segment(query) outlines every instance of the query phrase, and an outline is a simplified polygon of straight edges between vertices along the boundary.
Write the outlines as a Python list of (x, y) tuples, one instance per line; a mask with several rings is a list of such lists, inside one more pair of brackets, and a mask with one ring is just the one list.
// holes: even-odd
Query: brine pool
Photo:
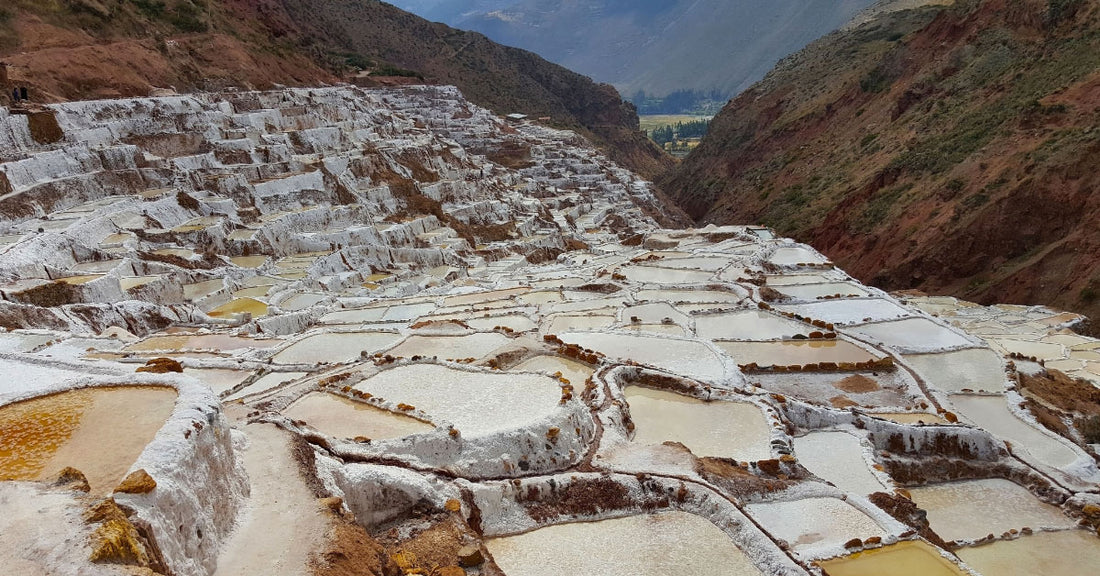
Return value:
[(564, 574), (612, 576), (667, 576), (673, 574), (697, 576), (759, 576), (763, 574), (723, 531), (704, 518), (683, 512), (663, 512), (658, 514), (634, 516), (588, 523), (575, 523), (550, 526), (522, 535), (489, 539), (484, 543), (500, 568), (509, 576), (559, 576)]
[(683, 443), (696, 455), (732, 458), (745, 461), (757, 461), (771, 458), (770, 441), (770, 427), (762, 411), (752, 403), (719, 401), (707, 402), (670, 392), (629, 385), (624, 391), (635, 426), (633, 442), (650, 445), (670, 441)]
[(166, 387), (104, 387), (77, 390), (35, 398), (0, 407), (0, 480), (52, 480), (64, 467), (74, 467), (85, 474), (94, 494), (108, 494), (124, 477), (143, 450), (164, 424), (174, 409), (177, 393), (175, 389)]

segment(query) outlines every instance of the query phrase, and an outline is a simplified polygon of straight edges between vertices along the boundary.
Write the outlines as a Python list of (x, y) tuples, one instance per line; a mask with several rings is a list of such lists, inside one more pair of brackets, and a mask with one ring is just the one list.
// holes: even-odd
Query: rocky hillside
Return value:
[(613, 89), (523, 51), (497, 45), (478, 34), (459, 31), (406, 13), (388, 4), (370, 0), (62, 0), (46, 3), (29, 0), (16, 0), (0, 8), (0, 56), (13, 66), (12, 76), (32, 87), (32, 93), (45, 100), (148, 95), (169, 86), (178, 90), (217, 89), (234, 86), (266, 88), (276, 84), (305, 85), (336, 81), (355, 69), (457, 86), (473, 101), (501, 113), (520, 112), (539, 117), (550, 116), (555, 126), (573, 128), (605, 145), (614, 158), (638, 172), (650, 176), (670, 166), (671, 160), (639, 134), (636, 113)]
[(1097, 3), (1085, 0), (966, 0), (947, 8), (931, 7), (887, 14), (855, 29), (830, 35), (783, 62), (765, 79), (723, 109), (700, 148), (661, 183), (698, 222), (762, 222), (817, 247), (858, 277), (890, 290), (916, 288), (959, 295), (982, 301), (1048, 303), (1095, 315), (1100, 309), (1100, 197), (1093, 193), (1100, 182), (1095, 166), (1100, 165), (1100, 14)]

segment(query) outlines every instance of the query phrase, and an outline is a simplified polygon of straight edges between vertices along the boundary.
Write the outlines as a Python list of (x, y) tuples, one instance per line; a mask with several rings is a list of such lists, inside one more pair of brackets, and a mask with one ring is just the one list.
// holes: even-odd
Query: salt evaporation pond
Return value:
[(255, 317), (265, 316), (268, 312), (268, 304), (252, 298), (237, 298), (206, 313), (213, 318), (227, 318), (239, 313), (248, 313)]
[(498, 326), (509, 328), (517, 332), (524, 332), (532, 330), (538, 326), (529, 317), (522, 315), (507, 315), (505, 316), (473, 318), (465, 320), (466, 324), (476, 330), (490, 330)]
[(1002, 348), (1006, 354), (1019, 354), (1025, 357), (1034, 357), (1038, 359), (1046, 359), (1053, 360), (1063, 358), (1065, 353), (1062, 345), (1054, 343), (1012, 339), (1002, 339), (994, 338), (989, 340), (995, 345)]
[(225, 398), (225, 401), (231, 401), (237, 399), (271, 390), (285, 384), (301, 378), (308, 374), (304, 372), (272, 372), (262, 376), (242, 389)]
[(841, 558), (817, 562), (829, 576), (969, 576), (959, 566), (941, 555), (937, 549), (922, 540), (900, 542), (890, 546), (860, 552)]
[(707, 402), (670, 392), (629, 385), (624, 391), (635, 428), (633, 442), (650, 445), (660, 444), (669, 441), (682, 443), (698, 456), (726, 457), (746, 461), (757, 461), (771, 458), (769, 424), (760, 408), (750, 403), (721, 401)]
[(384, 410), (362, 402), (323, 392), (314, 392), (306, 395), (292, 404), (282, 413), (293, 420), (301, 420), (325, 434), (340, 438), (354, 438), (362, 436), (374, 440), (398, 438), (429, 431), (435, 428), (432, 425), (409, 417)]
[(777, 538), (787, 541), (800, 556), (815, 557), (815, 552), (833, 549), (854, 538), (885, 537), (886, 533), (876, 522), (859, 510), (838, 498), (808, 498), (787, 502), (772, 502), (746, 505), (746, 511), (761, 524), (766, 531)]
[(586, 332), (571, 332), (558, 335), (561, 340), (603, 353), (608, 356), (622, 360), (631, 360), (660, 368), (695, 379), (707, 381), (721, 380), (725, 372), (723, 364), (717, 355), (708, 347), (700, 342), (648, 336)]
[(697, 576), (759, 576), (763, 574), (726, 534), (706, 519), (683, 512), (673, 511), (586, 523), (574, 523), (545, 527), (523, 535), (488, 539), (484, 543), (500, 568), (509, 576), (560, 576), (564, 574), (614, 576), (666, 576), (674, 574)]
[(246, 370), (222, 369), (187, 369), (187, 375), (197, 378), (209, 387), (216, 394), (220, 394), (231, 389), (240, 384), (251, 375), (251, 372)]
[(781, 285), (775, 289), (788, 297), (805, 300), (813, 300), (818, 298), (838, 295), (852, 297), (869, 296), (868, 292), (862, 288), (847, 282), (830, 282), (826, 283)]
[(711, 339), (746, 340), (773, 340), (792, 337), (796, 334), (803, 334), (817, 330), (802, 323), (759, 310), (746, 310), (730, 313), (699, 316), (695, 318), (695, 329), (699, 337)]
[(542, 332), (550, 334), (559, 334), (565, 332), (584, 330), (597, 330), (608, 328), (616, 323), (616, 317), (609, 315), (583, 315), (579, 316), (569, 315), (556, 315), (549, 318), (547, 323), (545, 323)]
[(106, 387), (76, 390), (31, 399), (0, 407), (0, 480), (52, 480), (64, 467), (73, 467), (84, 473), (94, 494), (108, 493), (120, 482), (141, 453), (163, 425), (174, 409), (177, 391), (167, 387)]
[(565, 358), (549, 355), (542, 355), (528, 359), (513, 367), (511, 371), (526, 371), (555, 373), (560, 372), (562, 376), (578, 387), (582, 384), (594, 373), (594, 369), (584, 364)]
[(870, 322), (902, 318), (913, 315), (909, 311), (888, 300), (880, 298), (866, 298), (855, 300), (825, 300), (806, 304), (786, 305), (776, 306), (783, 311), (795, 313), (799, 315), (837, 325), (864, 322)]
[(740, 364), (755, 363), (760, 367), (800, 365), (828, 362), (837, 363), (858, 363), (878, 360), (878, 357), (850, 342), (842, 340), (791, 341), (761, 342), (714, 342)]
[(928, 519), (933, 530), (946, 540), (975, 540), (992, 533), (999, 535), (1012, 529), (1031, 528), (1069, 528), (1075, 525), (1073, 520), (1063, 514), (1058, 507), (1042, 502), (1026, 489), (1010, 481), (1002, 479), (984, 479), (931, 485), (909, 489), (913, 501), (928, 512)]
[(557, 379), (539, 374), (496, 373), (461, 370), (433, 364), (415, 364), (386, 370), (355, 385), (355, 389), (390, 402), (410, 405), (430, 416), (435, 423), (450, 422), (464, 435), (475, 436), (522, 428), (543, 419), (547, 419), (557, 412), (561, 395), (561, 388)]
[(1077, 576), (1095, 572), (1100, 565), (1100, 539), (1085, 530), (1066, 530), (1054, 532), (1040, 532), (1009, 541), (999, 541), (985, 545), (960, 549), (955, 552), (962, 560), (985, 576), (1015, 576), (1023, 574), (1050, 576)]
[(828, 263), (827, 259), (809, 248), (800, 246), (795, 246), (791, 247), (778, 247), (768, 260), (772, 263), (778, 265), (813, 264), (819, 264)]
[(817, 476), (832, 483), (842, 490), (863, 496), (876, 492), (887, 490), (871, 471), (864, 457), (864, 449), (859, 439), (854, 435), (838, 431), (820, 431), (811, 433), (793, 439), (794, 454), (800, 463), (811, 472)]
[(1025, 423), (1009, 410), (1004, 396), (951, 395), (950, 401), (961, 418), (990, 432), (1000, 438), (1012, 442), (1014, 451), (1025, 451), (1042, 464), (1055, 468), (1060, 468), (1072, 464), (1077, 458), (1076, 452), (1057, 439)]
[(478, 333), (465, 336), (412, 336), (396, 347), (388, 351), (388, 354), (397, 357), (410, 358), (414, 356), (433, 357), (440, 359), (454, 359), (481, 358), (490, 352), (511, 342), (510, 338), (498, 333)]
[(639, 302), (650, 301), (662, 301), (674, 303), (715, 303), (715, 307), (721, 307), (720, 304), (732, 305), (741, 302), (747, 295), (721, 291), (707, 290), (640, 290), (634, 296)]
[(905, 318), (897, 321), (863, 325), (852, 328), (849, 331), (871, 338), (879, 342), (902, 349), (918, 351), (926, 350), (931, 351), (955, 348), (972, 344), (968, 339), (956, 332), (925, 318)]
[(712, 272), (641, 266), (628, 266), (620, 269), (619, 273), (623, 274), (628, 280), (638, 283), (665, 284), (685, 284), (706, 282), (713, 276)]
[(403, 338), (400, 334), (381, 332), (350, 332), (348, 333), (327, 333), (317, 334), (298, 341), (281, 351), (272, 358), (274, 362), (282, 364), (315, 364), (320, 362), (339, 363), (351, 362), (360, 359), (362, 352), (372, 354), (388, 348)]
[(990, 349), (980, 348), (937, 354), (906, 355), (902, 357), (908, 365), (914, 369), (929, 386), (947, 392), (960, 392), (966, 389), (975, 391), (998, 392), (1003, 391), (1006, 378), (1003, 359)]
[(191, 350), (204, 350), (233, 351), (247, 349), (262, 349), (272, 347), (281, 342), (275, 339), (268, 339), (258, 340), (226, 334), (164, 334), (150, 337), (126, 347), (124, 351), (139, 352)]
[(921, 423), (928, 424), (945, 424), (948, 422), (938, 415), (920, 412), (896, 412), (892, 413), (870, 413), (871, 416), (888, 420), (902, 424), (917, 424)]

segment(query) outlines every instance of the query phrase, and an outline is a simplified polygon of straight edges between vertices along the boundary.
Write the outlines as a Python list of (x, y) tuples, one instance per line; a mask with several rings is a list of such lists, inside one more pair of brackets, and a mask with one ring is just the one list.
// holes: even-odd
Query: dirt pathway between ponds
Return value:
[(242, 455), (251, 485), (251, 495), (235, 530), (221, 551), (215, 576), (254, 576), (264, 574), (277, 574), (281, 576), (304, 576), (311, 574), (310, 559), (314, 554), (322, 551), (331, 522), (324, 514), (318, 502), (300, 475), (298, 465), (292, 455), (292, 445), (287, 433), (270, 424), (260, 423), (241, 427), (251, 442)]

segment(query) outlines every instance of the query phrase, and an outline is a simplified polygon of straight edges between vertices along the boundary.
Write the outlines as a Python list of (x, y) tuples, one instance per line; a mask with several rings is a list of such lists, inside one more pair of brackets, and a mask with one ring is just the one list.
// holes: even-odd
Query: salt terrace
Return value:
[[(757, 227), (664, 229), (665, 210), (648, 183), (615, 165), (576, 134), (530, 123), (508, 124), (446, 86), (370, 90), (334, 87), (60, 104), (28, 116), (0, 113), (0, 440), (0, 565), (19, 574), (123, 574), (137, 566), (163, 574), (400, 574), (537, 576), (544, 574), (1015, 574), (1019, 562), (1040, 562), (1042, 574), (1071, 575), (1100, 555), (1097, 446), (1043, 427), (1029, 381), (1100, 382), (1100, 342), (1066, 330), (1081, 318), (1038, 307), (981, 307), (947, 298), (890, 295), (854, 280), (814, 250)], [(56, 122), (65, 137), (51, 144), (37, 141), (40, 123)]]

